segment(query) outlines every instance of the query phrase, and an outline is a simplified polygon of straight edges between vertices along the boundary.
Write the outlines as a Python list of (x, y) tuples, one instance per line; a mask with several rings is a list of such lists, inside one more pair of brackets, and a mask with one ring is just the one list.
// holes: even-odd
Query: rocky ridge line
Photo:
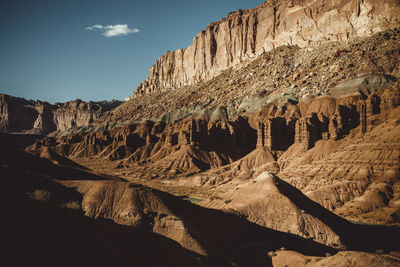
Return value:
[(400, 25), (400, 2), (392, 0), (386, 0), (377, 2), (372, 0), (353, 0), (349, 1), (317, 0), (285, 0), (279, 1), (275, 0), (266, 2), (255, 8), (243, 11), (241, 10), (231, 13), (221, 21), (209, 24), (205, 30), (197, 34), (188, 48), (182, 49), (167, 53), (160, 57), (150, 69), (148, 79), (141, 83), (133, 93), (133, 97), (156, 91), (192, 85), (202, 81), (206, 81), (216, 76), (229, 67), (239, 65), (248, 59), (253, 59), (263, 53), (285, 45), (291, 45), (305, 47), (314, 42), (335, 41), (345, 41), (354, 36), (368, 36)]
[(86, 126), (98, 119), (105, 112), (119, 106), (122, 102), (118, 100), (94, 102), (85, 102), (78, 99), (64, 103), (56, 103), (52, 105), (47, 102), (28, 100), (3, 94), (0, 94), (0, 132), (19, 132), (35, 134), (46, 134), (58, 130), (65, 130), (71, 127), (78, 126)]

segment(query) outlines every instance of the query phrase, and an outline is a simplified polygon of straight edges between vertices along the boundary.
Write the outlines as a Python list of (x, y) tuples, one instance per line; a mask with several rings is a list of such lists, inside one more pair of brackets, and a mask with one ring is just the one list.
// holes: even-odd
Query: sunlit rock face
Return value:
[(293, 0), (279, 1), (268, 1), (253, 9), (233, 12), (220, 21), (209, 24), (207, 28), (195, 36), (192, 43), (189, 47), (172, 52), (168, 52), (158, 59), (150, 69), (148, 78), (138, 86), (132, 96), (140, 95), (157, 90), (164, 90), (194, 84), (199, 81), (209, 80), (231, 66), (239, 65), (247, 60), (280, 46), (289, 45), (304, 47), (314, 42), (337, 41), (345, 41), (355, 36), (368, 36), (383, 30), (395, 27), (400, 24), (400, 5), (398, 1), (390, 0), (377, 1), (369, 0), (362, 1), (358, 0), (347, 1), (343, 0)]

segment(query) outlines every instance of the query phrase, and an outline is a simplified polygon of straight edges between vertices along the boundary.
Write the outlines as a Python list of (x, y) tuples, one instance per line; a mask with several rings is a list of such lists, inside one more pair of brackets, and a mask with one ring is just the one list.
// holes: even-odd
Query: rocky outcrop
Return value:
[[(384, 90), (387, 88), (394, 85), (396, 78), (390, 75), (374, 74), (368, 74), (343, 83), (331, 90), (332, 95), (328, 95), (314, 98), (313, 97), (306, 99), (296, 106), (287, 103), (282, 107), (277, 107), (273, 105), (267, 105), (259, 116), (257, 146), (264, 146), (271, 150), (285, 150), (294, 143), (301, 144), (305, 152), (313, 147), (318, 140), (336, 140), (340, 137), (348, 134), (350, 130), (360, 125), (360, 131), (363, 134), (370, 130), (378, 122), (371, 119), (372, 116), (391, 109), (399, 105), (399, 92), (396, 85), (392, 90)], [(381, 81), (374, 83), (370, 81)]]
[[(199, 261), (208, 265), (258, 266), (269, 264), (266, 251), (275, 265), (337, 265), (359, 261), (366, 265), (398, 264), (398, 259), (388, 255), (377, 255), (380, 251), (399, 250), (399, 228), (381, 225), (400, 225), (400, 85), (396, 77), (400, 77), (399, 53), (400, 27), (364, 38), (360, 37), (397, 24), (399, 2), (387, 0), (376, 3), (371, 0), (291, 1), (271, 0), (253, 10), (232, 13), (221, 22), (212, 24), (195, 39), (195, 43), (188, 49), (169, 53), (157, 62), (149, 78), (137, 92), (138, 96), (98, 119), (96, 115), (108, 109), (78, 101), (54, 105), (17, 99), (12, 103), (3, 99), (0, 107), (4, 129), (23, 131), (49, 131), (53, 129), (70, 129), (49, 135), (28, 148), (29, 155), (19, 150), (12, 152), (3, 148), (22, 137), (37, 138), (25, 135), (1, 138), (0, 167), (3, 190), (17, 192), (50, 205), (79, 210), (89, 217), (125, 225), (124, 229), (140, 230), (147, 238), (145, 250), (154, 245), (146, 233), (157, 234), (180, 245)], [(337, 251), (333, 248), (377, 252), (373, 255), (359, 252), (316, 258), (309, 257)], [(179, 262), (185, 254), (166, 250), (167, 254)], [(13, 209), (10, 217), (23, 221), (16, 213), (23, 215), (26, 209)], [(206, 80), (232, 65), (212, 80), (194, 85), (197, 81)], [(239, 62), (255, 56), (264, 53), (244, 66)], [(285, 248), (309, 255), (285, 253)], [(326, 40), (349, 40), (349, 42), (322, 42)], [(7, 229), (16, 232), (13, 220)], [(96, 121), (89, 127), (72, 127), (86, 124)], [(362, 225), (351, 221), (378, 225)], [(169, 247), (166, 242), (159, 245)]]
[(368, 82), (372, 84), (379, 83), (380, 77), (375, 81), (361, 76), (366, 73), (386, 73), (400, 78), (400, 67), (398, 63), (400, 59), (400, 27), (366, 37), (357, 37), (345, 42), (329, 42), (321, 44), (312, 44), (304, 48), (300, 48), (296, 46), (284, 46), (264, 53), (248, 64), (240, 68), (233, 67), (226, 70), (216, 77), (206, 82), (202, 82), (194, 85), (146, 94), (124, 103), (120, 106), (101, 118), (100, 122), (109, 124), (113, 122), (124, 123), (140, 122), (144, 120), (171, 122), (188, 117), (192, 114), (204, 112), (202, 116), (208, 116), (204, 110), (208, 110), (211, 114), (216, 109), (223, 109), (229, 120), (233, 119), (236, 115), (244, 113), (248, 114), (259, 110), (262, 106), (271, 102), (297, 102), (308, 95), (321, 95), (325, 94), (342, 82), (354, 78), (361, 77), (360, 81)]
[[(397, 201), (399, 192), (397, 188), (399, 161), (399, 123), (397, 118), (399, 113), (399, 88), (397, 83), (390, 88), (381, 90), (379, 86), (365, 95), (361, 91), (341, 98), (331, 98), (332, 103), (336, 103), (330, 111), (324, 115), (313, 108), (318, 102), (322, 103), (323, 98), (317, 98), (307, 103), (307, 109), (316, 113), (314, 121), (307, 124), (307, 128), (300, 130), (300, 137), (307, 136), (306, 141), (300, 140), (283, 153), (279, 159), (280, 176), (303, 191), (309, 197), (325, 207), (353, 220), (362, 221), (370, 223), (394, 223), (398, 222), (396, 211), (398, 207)], [(312, 138), (313, 129), (319, 129), (320, 135), (316, 138)]]
[[(3, 213), (1, 233), (3, 239), (8, 245), (5, 251), (7, 255), (1, 259), (6, 265), (10, 262), (15, 262), (17, 267), (28, 264), (38, 265), (54, 263), (67, 256), (66, 252), (78, 257), (79, 264), (93, 265), (93, 258), (100, 261), (95, 266), (196, 266), (238, 266), (240, 262), (248, 263), (250, 258), (252, 265), (265, 265), (266, 257), (255, 252), (242, 252), (242, 248), (263, 242), (260, 248), (265, 251), (278, 249), (282, 246), (307, 254), (322, 255), (335, 250), (309, 240), (289, 234), (259, 227), (238, 216), (200, 207), (173, 195), (138, 184), (128, 182), (118, 178), (107, 177), (59, 160), (60, 156), (41, 158), (13, 148), (13, 142), (6, 142), (0, 138), (2, 148), (0, 152), (0, 193), (0, 206)], [(21, 246), (28, 251), (29, 260), (18, 258)], [(66, 260), (56, 265), (65, 266), (77, 265), (77, 260)], [(7, 141), (16, 140), (16, 135), (2, 134), (9, 137)], [(45, 251), (50, 253), (50, 259), (41, 257)], [(26, 215), (30, 218), (30, 223), (26, 224)]]
[(252, 179), (247, 180), (236, 187), (228, 184), (220, 186), (223, 193), (219, 198), (211, 200), (209, 203), (206, 201), (200, 204), (207, 207), (237, 211), (249, 220), (262, 226), (277, 230), (293, 233), (304, 237), (311, 238), (319, 242), (332, 246), (341, 246), (341, 240), (337, 233), (328, 226), (331, 220), (335, 222), (339, 227), (346, 228), (345, 222), (333, 214), (329, 213), (324, 215), (331, 218), (327, 220), (322, 219), (323, 214), (311, 214), (301, 208), (301, 205), (291, 200), (292, 192), (288, 195), (281, 187), (285, 186), (290, 190), (296, 190), (272, 174), (267, 172), (263, 172), (258, 176)]
[(358, 266), (396, 266), (400, 264), (400, 258), (397, 252), (394, 252), (386, 254), (371, 253), (355, 251), (351, 251), (339, 252), (332, 256), (327, 254), (326, 257), (309, 257), (293, 251), (278, 251), (272, 254), (272, 265), (278, 267), (302, 267), (309, 266), (318, 267), (323, 266), (327, 267), (342, 266), (349, 266), (353, 265)]
[(46, 134), (58, 130), (65, 130), (74, 126), (85, 126), (93, 122), (105, 112), (120, 105), (122, 102), (118, 101), (86, 102), (79, 100), (72, 101), (64, 103), (56, 103), (52, 105), (47, 102), (28, 100), (3, 94), (0, 94), (0, 132), (19, 132), (39, 134)]
[[(140, 123), (133, 123), (103, 131), (81, 132), (44, 140), (42, 145), (50, 145), (60, 154), (76, 158), (95, 157), (103, 160), (120, 161), (120, 167), (138, 164), (135, 171), (155, 175), (173, 176), (181, 174), (186, 175), (220, 167), (238, 160), (243, 162), (230, 166), (239, 172), (247, 170), (249, 174), (254, 172), (256, 168), (268, 163), (267, 170), (275, 172), (280, 171), (275, 161), (279, 155), (293, 147), (300, 147), (303, 152), (311, 150), (319, 140), (335, 141), (346, 136), (354, 129), (359, 127), (359, 134), (365, 134), (381, 122), (384, 115), (400, 104), (399, 88), (394, 76), (379, 74), (370, 74), (346, 82), (331, 90), (332, 95), (310, 96), (297, 103), (286, 97), (275, 97), (256, 112), (228, 120), (222, 109), (204, 112), (198, 112), (184, 119), (170, 122), (158, 121), (159, 122), (147, 121)], [(391, 82), (372, 85), (368, 83), (364, 86), (356, 81), (364, 81), (370, 79), (379, 79)], [(215, 179), (210, 175), (206, 175), (202, 182), (212, 181), (218, 183), (225, 179)], [(343, 86), (350, 83), (357, 84), (357, 90)], [(348, 88), (341, 98), (341, 93), (344, 87)], [(241, 176), (237, 173), (228, 177)], [(228, 171), (221, 169), (220, 174)]]
[(257, 146), (267, 147), (270, 150), (285, 150), (293, 143), (294, 133), (293, 128), (294, 130), (293, 124), (290, 120), (289, 123), (285, 118), (279, 117), (274, 118), (268, 118), (261, 122), (259, 122), (258, 135)]
[(178, 122), (170, 123), (148, 121), (138, 124), (131, 124), (105, 131), (98, 131), (87, 133), (76, 133), (55, 139), (51, 138), (43, 140), (42, 145), (53, 146), (58, 153), (72, 157), (80, 158), (89, 157), (97, 157), (108, 160), (123, 160), (128, 164), (148, 162), (149, 168), (156, 168), (155, 173), (165, 172), (182, 173), (195, 173), (213, 167), (217, 167), (238, 159), (251, 151), (255, 146), (255, 132), (249, 125), (246, 119), (239, 117), (233, 121), (210, 120), (189, 118)]
[(326, 0), (322, 1), (316, 0), (275, 0), (266, 2), (258, 7), (249, 10), (233, 12), (219, 22), (212, 23), (203, 31), (196, 35), (191, 45), (187, 48), (169, 52), (158, 59), (150, 69), (148, 79), (140, 84), (134, 92), (133, 97), (150, 92), (191, 85), (200, 81), (204, 81), (216, 76), (223, 70), (278, 47), (288, 45), (304, 47), (314, 42), (335, 41), (342, 41), (347, 40), (354, 36), (366, 36), (400, 25), (400, 5), (398, 1), (392, 0), (386, 0), (377, 2), (372, 0)]

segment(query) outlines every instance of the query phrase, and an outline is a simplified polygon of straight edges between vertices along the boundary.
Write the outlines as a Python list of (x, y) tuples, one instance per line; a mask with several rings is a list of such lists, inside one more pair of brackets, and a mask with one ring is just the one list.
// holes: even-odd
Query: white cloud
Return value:
[(86, 30), (98, 30), (102, 31), (102, 34), (107, 37), (111, 37), (125, 35), (137, 33), (139, 32), (139, 29), (135, 28), (132, 29), (127, 26), (129, 25), (125, 24), (107, 25), (104, 26), (97, 24), (87, 27), (86, 26)]
[(86, 27), (86, 30), (92, 30), (99, 29), (103, 29), (103, 26), (98, 24), (92, 26)]

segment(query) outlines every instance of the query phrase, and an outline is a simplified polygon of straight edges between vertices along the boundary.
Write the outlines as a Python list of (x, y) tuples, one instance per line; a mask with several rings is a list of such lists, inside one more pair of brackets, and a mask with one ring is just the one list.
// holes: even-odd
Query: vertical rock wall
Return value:
[(400, 2), (395, 0), (383, 0), (379, 1), (369, 0), (270, 0), (257, 7), (244, 11), (240, 10), (232, 13), (218, 22), (212, 23), (203, 31), (197, 34), (189, 47), (172, 52), (168, 52), (158, 59), (150, 69), (148, 79), (140, 84), (134, 92), (133, 96), (145, 94), (153, 91), (179, 87), (210, 79), (229, 67), (239, 64), (247, 59), (256, 57), (262, 53), (284, 45), (297, 45), (303, 48), (312, 42), (335, 41), (347, 40), (353, 36), (365, 36), (400, 25)]

